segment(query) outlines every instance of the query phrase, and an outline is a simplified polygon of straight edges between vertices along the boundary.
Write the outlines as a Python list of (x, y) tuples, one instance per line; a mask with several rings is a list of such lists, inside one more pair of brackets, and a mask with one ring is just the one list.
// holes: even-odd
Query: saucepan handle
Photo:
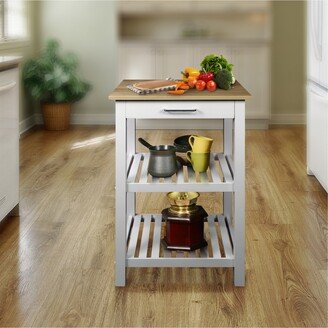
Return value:
[(147, 142), (147, 141), (142, 138), (138, 138), (138, 141), (144, 146), (149, 149), (152, 147), (154, 147)]

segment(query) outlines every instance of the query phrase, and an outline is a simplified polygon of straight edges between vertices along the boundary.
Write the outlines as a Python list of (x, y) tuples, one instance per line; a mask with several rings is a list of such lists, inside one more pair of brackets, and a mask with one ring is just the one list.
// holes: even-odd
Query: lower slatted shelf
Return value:
[(167, 251), (161, 242), (165, 232), (165, 222), (162, 221), (162, 215), (145, 214), (143, 215), (138, 215), (129, 218), (127, 229), (127, 266), (130, 267), (234, 267), (233, 241), (231, 237), (233, 234), (232, 229), (223, 215), (210, 215), (205, 222), (205, 238), (208, 242), (208, 246), (192, 252)]

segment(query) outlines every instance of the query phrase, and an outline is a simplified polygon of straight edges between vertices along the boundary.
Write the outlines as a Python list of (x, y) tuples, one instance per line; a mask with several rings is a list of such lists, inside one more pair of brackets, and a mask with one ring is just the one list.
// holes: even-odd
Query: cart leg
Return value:
[(234, 252), (235, 256), (234, 279), (235, 286), (245, 286), (245, 101), (235, 101), (235, 114), (234, 137), (234, 170), (235, 168), (234, 177), (235, 188), (234, 207), (234, 212), (235, 216), (234, 221), (235, 225), (234, 230)]
[[(135, 139), (136, 133), (136, 120), (134, 119), (127, 119), (127, 132), (126, 130), (127, 136), (127, 141), (126, 139), (127, 147), (127, 154), (130, 155), (134, 155), (136, 152), (136, 137)], [(132, 216), (136, 214), (136, 208), (135, 210), (136, 202), (136, 194), (134, 193), (127, 193), (127, 217)]]
[(116, 233), (116, 249), (115, 286), (125, 286), (126, 270), (126, 222), (127, 220), (126, 215), (127, 211), (126, 180), (126, 165), (121, 163), (126, 163), (126, 147), (127, 143), (126, 136), (126, 129), (125, 106), (125, 102), (116, 102), (116, 223), (115, 227)]
[[(229, 156), (232, 155), (232, 139), (233, 141), (232, 135), (233, 129), (232, 131), (233, 121), (232, 119), (224, 119), (224, 133), (223, 137), (224, 145), (224, 152), (225, 156)], [(223, 208), (224, 216), (228, 219), (229, 223), (230, 224), (231, 224), (232, 210), (232, 193), (230, 192), (226, 192), (224, 193), (223, 194)]]

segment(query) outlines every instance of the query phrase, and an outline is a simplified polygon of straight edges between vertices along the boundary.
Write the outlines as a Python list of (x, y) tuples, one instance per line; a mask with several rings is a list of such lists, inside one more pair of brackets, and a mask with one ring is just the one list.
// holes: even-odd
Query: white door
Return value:
[(328, 191), (328, 132), (328, 92), (311, 84), (308, 88), (308, 150), (307, 148), (308, 167), (327, 191)]
[(246, 118), (266, 119), (270, 119), (270, 74), (269, 47), (265, 45), (259, 46), (234, 48), (233, 62), (234, 66), (233, 71), (236, 79), (251, 93), (252, 97), (246, 101)]
[(328, 2), (321, 0), (308, 1), (308, 78), (325, 87), (328, 88)]
[(152, 79), (156, 78), (156, 61), (155, 59), (156, 55), (156, 51), (155, 47), (147, 43), (143, 44), (125, 43), (120, 45), (119, 56), (119, 78), (121, 82), (124, 79)]

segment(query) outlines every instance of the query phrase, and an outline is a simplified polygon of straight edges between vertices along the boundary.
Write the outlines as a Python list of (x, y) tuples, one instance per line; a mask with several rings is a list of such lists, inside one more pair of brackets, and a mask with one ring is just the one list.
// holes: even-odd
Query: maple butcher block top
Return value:
[(164, 91), (152, 94), (140, 95), (128, 89), (127, 86), (128, 85), (140, 82), (147, 81), (148, 80), (123, 80), (119, 85), (109, 96), (109, 100), (122, 101), (159, 101), (163, 100), (168, 101), (184, 101), (197, 100), (204, 101), (227, 100), (245, 100), (251, 96), (249, 92), (237, 81), (235, 83), (230, 90), (226, 90), (218, 89), (214, 92), (210, 92), (206, 90), (202, 91), (197, 91), (196, 89), (192, 89), (188, 90), (185, 94), (181, 95), (171, 95)]

